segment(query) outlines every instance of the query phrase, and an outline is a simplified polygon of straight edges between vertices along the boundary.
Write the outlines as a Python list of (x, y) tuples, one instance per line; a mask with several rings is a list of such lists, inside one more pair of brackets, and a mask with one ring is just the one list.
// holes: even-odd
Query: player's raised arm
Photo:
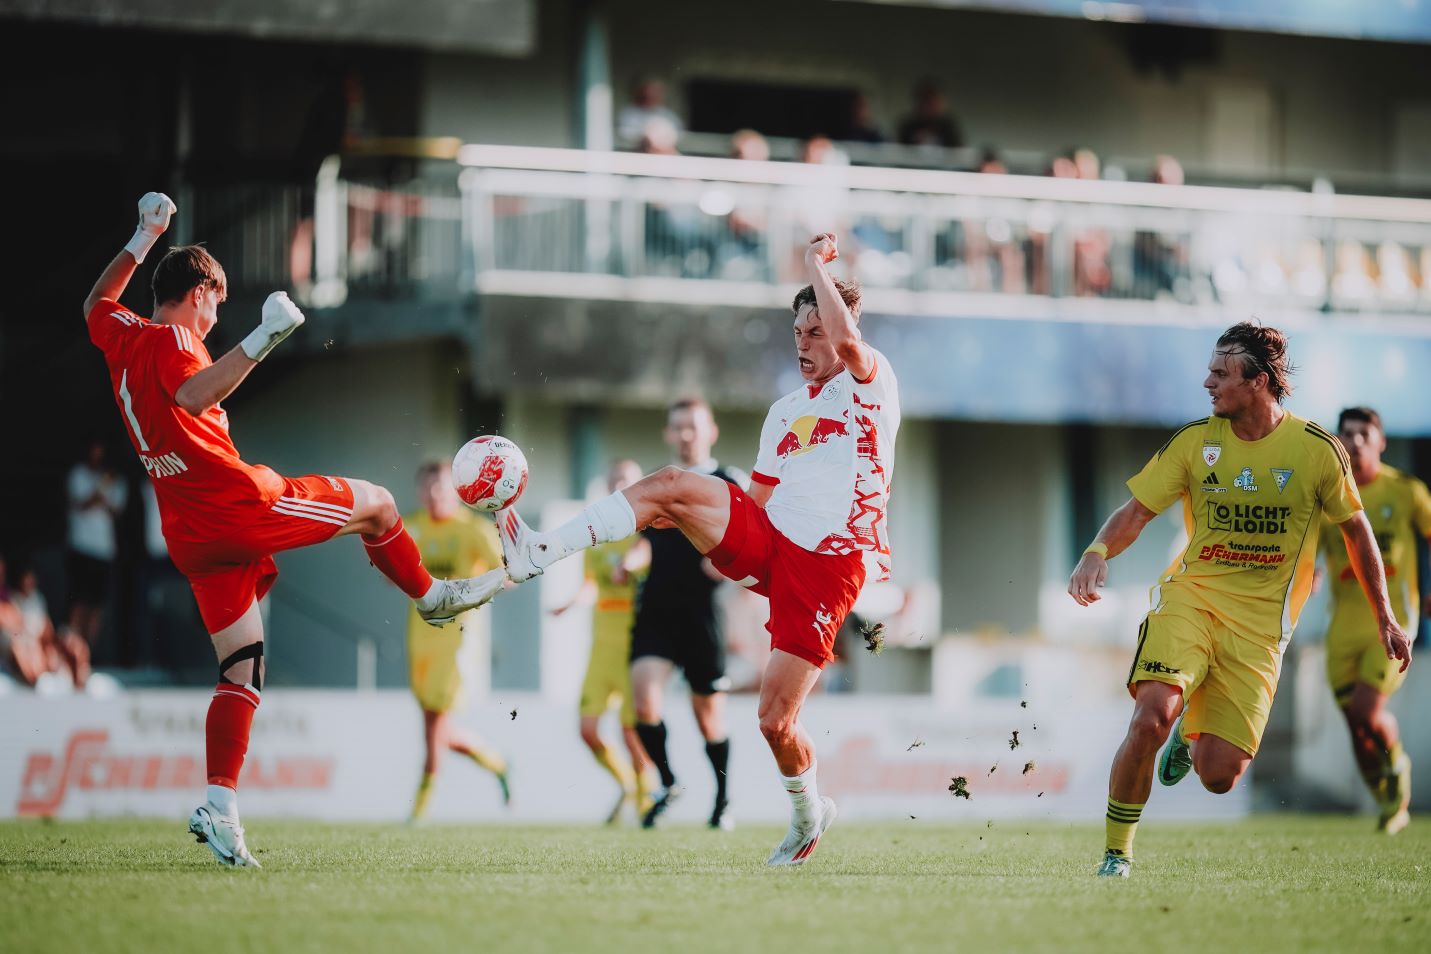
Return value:
[(236, 346), (214, 363), (189, 377), (174, 391), (174, 400), (183, 409), (196, 416), (229, 396), (265, 356), (305, 321), (303, 314), (284, 292), (273, 292), (264, 303), (260, 324)]
[(1134, 498), (1130, 498), (1126, 503), (1112, 513), (1082, 556), (1071, 577), (1067, 592), (1081, 605), (1088, 605), (1102, 598), (1098, 591), (1106, 582), (1108, 570), (1107, 561), (1127, 549), (1138, 537), (1145, 527), (1157, 514)]
[(1395, 618), (1386, 587), (1385, 574), (1380, 552), (1370, 523), (1363, 511), (1358, 510), (1352, 517), (1338, 525), (1345, 542), (1351, 566), (1377, 618), (1379, 634), (1388, 659), (1401, 660), (1400, 671), (1404, 672), (1411, 662), (1411, 643)]
[(856, 319), (844, 302), (826, 268), (828, 263), (838, 258), (837, 240), (833, 233), (821, 233), (812, 240), (805, 253), (805, 262), (810, 281), (815, 293), (817, 310), (825, 332), (847, 369), (860, 381), (867, 381), (875, 370), (875, 359), (873, 353), (863, 342)]
[(84, 302), (84, 312), (86, 319), (96, 303), (104, 299), (117, 300), (122, 294), (136, 269), (159, 238), (167, 229), (171, 217), (178, 209), (169, 197), (161, 193), (150, 192), (145, 194), (138, 202), (139, 221), (133, 236), (101, 274)]

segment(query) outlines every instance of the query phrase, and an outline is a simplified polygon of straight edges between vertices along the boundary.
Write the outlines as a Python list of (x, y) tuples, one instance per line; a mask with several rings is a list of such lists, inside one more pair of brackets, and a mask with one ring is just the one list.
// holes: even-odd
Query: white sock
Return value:
[(624, 494), (616, 492), (584, 508), (578, 515), (554, 530), (540, 535), (542, 547), (534, 547), (532, 555), (537, 565), (544, 568), (581, 550), (628, 537), (636, 533), (636, 517)]
[(237, 818), (238, 812), (236, 790), (225, 786), (210, 784), (207, 787), (207, 802), (219, 810), (221, 814)]
[(812, 760), (810, 766), (803, 772), (796, 776), (790, 777), (782, 776), (782, 784), (790, 796), (792, 804), (792, 819), (795, 826), (802, 829), (812, 828), (818, 823), (820, 806), (816, 780), (817, 762)]
[(437, 606), (445, 592), (446, 581), (434, 577), (432, 584), (427, 592), (421, 597), (414, 601), (420, 611), (430, 611)]

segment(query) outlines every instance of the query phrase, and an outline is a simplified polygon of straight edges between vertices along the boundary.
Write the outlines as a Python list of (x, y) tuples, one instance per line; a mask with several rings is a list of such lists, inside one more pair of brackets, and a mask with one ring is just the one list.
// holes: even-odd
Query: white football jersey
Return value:
[(766, 508), (772, 524), (794, 543), (811, 552), (840, 554), (863, 551), (869, 581), (888, 580), (891, 566), (887, 514), (900, 413), (897, 381), (886, 357), (873, 349), (876, 370), (868, 381), (858, 382), (847, 369), (821, 387), (806, 384), (772, 404), (764, 424), (752, 482), (775, 486)]

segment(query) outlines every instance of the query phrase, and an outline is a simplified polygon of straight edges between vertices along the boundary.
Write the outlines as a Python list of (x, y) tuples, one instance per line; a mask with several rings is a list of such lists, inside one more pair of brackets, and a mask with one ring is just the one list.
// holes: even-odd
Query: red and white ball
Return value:
[(453, 479), (459, 496), (465, 504), (479, 511), (493, 512), (515, 504), (525, 489), (528, 477), (528, 467), (524, 454), (514, 442), (499, 436), (488, 435), (475, 438), (463, 445), (455, 455), (452, 466)]

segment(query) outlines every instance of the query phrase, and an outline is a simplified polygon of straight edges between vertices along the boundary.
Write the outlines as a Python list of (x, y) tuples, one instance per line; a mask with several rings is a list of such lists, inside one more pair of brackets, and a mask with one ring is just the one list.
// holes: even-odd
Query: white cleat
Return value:
[(507, 576), (515, 583), (521, 583), (543, 573), (543, 568), (538, 566), (531, 557), (536, 535), (514, 509), (508, 508), (496, 513), (496, 520)]
[(420, 603), (417, 607), (419, 614), (427, 624), (437, 627), (451, 622), (461, 613), (484, 605), (502, 590), (506, 577), (506, 572), (497, 568), (478, 577), (437, 581), (441, 584), (436, 604), (425, 610)]
[(1108, 852), (1095, 873), (1099, 878), (1121, 878), (1125, 879), (1130, 877), (1132, 858)]
[(776, 848), (767, 860), (767, 866), (802, 866), (814, 852), (822, 836), (834, 822), (837, 816), (837, 810), (833, 799), (827, 796), (821, 796), (821, 812), (819, 821), (813, 828), (799, 829), (793, 823), (786, 837)]
[(245, 844), (244, 831), (236, 817), (224, 815), (212, 804), (204, 804), (195, 809), (189, 821), (188, 830), (196, 836), (199, 843), (207, 844), (221, 864), (226, 866), (261, 868), (260, 864), (250, 853)]

